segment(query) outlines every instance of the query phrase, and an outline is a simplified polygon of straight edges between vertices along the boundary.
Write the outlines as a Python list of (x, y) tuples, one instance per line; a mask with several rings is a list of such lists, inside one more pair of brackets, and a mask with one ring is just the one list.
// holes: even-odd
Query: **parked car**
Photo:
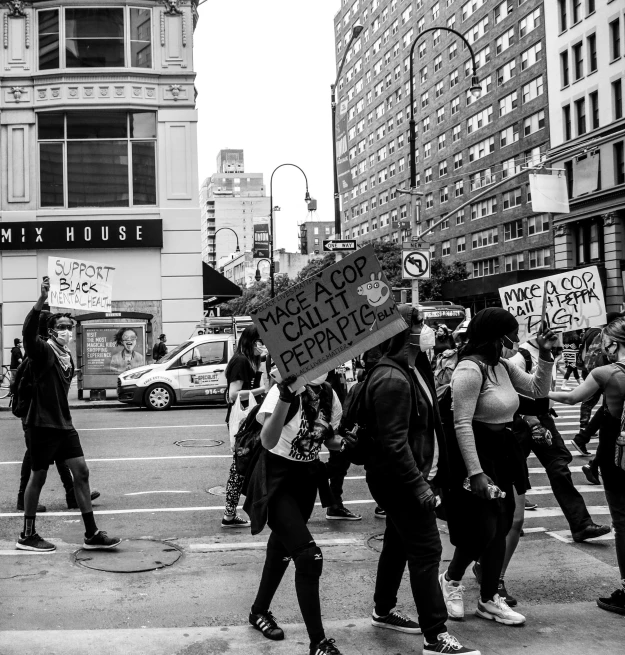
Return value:
[(151, 410), (160, 411), (169, 409), (175, 404), (226, 404), (227, 384), (225, 374), (227, 364), (234, 352), (235, 338), (233, 334), (220, 333), (194, 336), (174, 349), (158, 362), (135, 368), (118, 376), (117, 390), (118, 400), (123, 403), (139, 406), (144, 406)]

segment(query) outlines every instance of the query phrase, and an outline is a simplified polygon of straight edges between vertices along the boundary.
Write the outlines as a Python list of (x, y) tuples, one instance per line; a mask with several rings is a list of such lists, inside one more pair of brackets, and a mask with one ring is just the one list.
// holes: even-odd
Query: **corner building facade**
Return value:
[(193, 57), (193, 34), (197, 19), (197, 0), (156, 1), (150, 0), (93, 2), (40, 0), (27, 3), (4, 1), (0, 7), (4, 41), (1, 51), (0, 140), (2, 163), (0, 230), (0, 287), (1, 331), (4, 362), (39, 291), (40, 279), (47, 274), (49, 255), (95, 261), (115, 268), (112, 310), (152, 313), (154, 333), (165, 332), (171, 345), (186, 340), (202, 316), (202, 284), (200, 218), (197, 190), (197, 144)]
[(498, 287), (512, 283), (530, 269), (550, 269), (553, 263), (551, 216), (532, 212), (527, 175), (506, 181), (526, 166), (540, 163), (547, 149), (549, 137), (544, 10), (542, 0), (358, 0), (344, 3), (335, 18), (337, 63), (342, 57), (354, 23), (365, 27), (348, 54), (337, 90), (340, 102), (347, 102), (349, 152), (354, 189), (342, 195), (342, 236), (364, 242), (371, 240), (402, 242), (410, 239), (408, 197), (397, 190), (409, 188), (410, 45), (426, 28), (449, 27), (463, 34), (474, 49), (482, 91), (476, 99), (469, 92), (472, 64), (469, 50), (458, 36), (443, 29), (425, 34), (414, 50), (414, 112), (416, 123), (416, 176), (422, 231), (432, 226), (447, 214), (451, 216), (424, 239), (434, 257), (465, 263), (469, 278), (476, 280), (454, 299), (479, 309), (482, 296), (498, 301)]

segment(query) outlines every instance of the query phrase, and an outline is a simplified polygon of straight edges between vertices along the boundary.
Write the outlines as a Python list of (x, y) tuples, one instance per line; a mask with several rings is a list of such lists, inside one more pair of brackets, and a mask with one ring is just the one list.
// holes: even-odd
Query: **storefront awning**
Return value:
[(242, 291), (240, 287), (229, 280), (217, 271), (203, 261), (203, 285), (204, 307), (206, 308), (226, 302), (234, 298), (242, 295)]

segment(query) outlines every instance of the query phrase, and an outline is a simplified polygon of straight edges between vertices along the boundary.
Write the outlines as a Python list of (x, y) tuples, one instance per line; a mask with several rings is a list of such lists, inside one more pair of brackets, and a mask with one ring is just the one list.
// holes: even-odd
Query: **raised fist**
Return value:
[(44, 300), (48, 298), (48, 296), (50, 288), (50, 284), (49, 277), (44, 275), (43, 280), (41, 286), (41, 296)]

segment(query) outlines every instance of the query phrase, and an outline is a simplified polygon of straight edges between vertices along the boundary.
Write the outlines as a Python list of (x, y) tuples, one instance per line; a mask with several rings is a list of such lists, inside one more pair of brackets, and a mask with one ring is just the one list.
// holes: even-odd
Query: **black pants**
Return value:
[(602, 405), (595, 413), (587, 424), (584, 429), (579, 432), (578, 436), (580, 441), (586, 445), (588, 445), (592, 437), (597, 434), (601, 427), (604, 415), (605, 405)]
[(540, 419), (543, 426), (552, 432), (552, 446), (538, 443), (529, 437), (526, 443), (526, 455), (532, 450), (545, 469), (555, 497), (565, 516), (573, 533), (579, 532), (592, 523), (592, 519), (588, 511), (583, 498), (574, 485), (569, 467), (572, 460), (572, 456), (556, 427), (553, 417), (549, 416), (541, 416)]
[[(595, 394), (581, 404), (580, 411), (580, 433), (584, 433), (590, 421), (592, 410), (599, 401), (602, 394), (600, 388)], [(582, 376), (584, 380), (589, 376), (589, 372), (582, 370)]]
[[(74, 485), (72, 476), (68, 465), (65, 460), (55, 461), (56, 467), (67, 495), (74, 494)], [(31, 460), (29, 451), (27, 447), (22, 463), (20, 475), (20, 481), (18, 495), (23, 496), (30, 477), (31, 469)]]
[(442, 546), (434, 512), (424, 512), (413, 498), (407, 496), (405, 491), (393, 485), (387, 476), (368, 472), (367, 481), (371, 494), (379, 506), (386, 511), (386, 528), (383, 548), (379, 559), (374, 597), (375, 610), (378, 615), (387, 615), (396, 605), (399, 586), (407, 563), (409, 571), (411, 588), (421, 628), (427, 641), (434, 642), (441, 633), (446, 632), (447, 611), (438, 580), (438, 574), (442, 553)]
[[(268, 510), (268, 524), (271, 530), (267, 545), (266, 558), (259, 588), (252, 610), (256, 612), (269, 610), (273, 598), (291, 560), (295, 562), (295, 584), (298, 601), (311, 643), (315, 645), (325, 638), (321, 615), (319, 593), (319, 581), (322, 563), (322, 552), (316, 545), (308, 528), (307, 523), (312, 513), (317, 493), (317, 485), (314, 478), (305, 474), (304, 469), (308, 464), (294, 462), (290, 467), (291, 471), (281, 482), (279, 487), (269, 501)], [(298, 475), (297, 468), (302, 469), (303, 475)]]
[(564, 381), (568, 381), (571, 375), (572, 374), (574, 378), (575, 378), (578, 382), (580, 378), (579, 373), (577, 367), (569, 365), (568, 364), (564, 375)]
[(330, 451), (329, 457), (326, 466), (330, 485), (330, 489), (334, 497), (334, 503), (342, 507), (343, 486), (344, 480), (350, 466), (350, 462), (346, 454), (338, 451)]

